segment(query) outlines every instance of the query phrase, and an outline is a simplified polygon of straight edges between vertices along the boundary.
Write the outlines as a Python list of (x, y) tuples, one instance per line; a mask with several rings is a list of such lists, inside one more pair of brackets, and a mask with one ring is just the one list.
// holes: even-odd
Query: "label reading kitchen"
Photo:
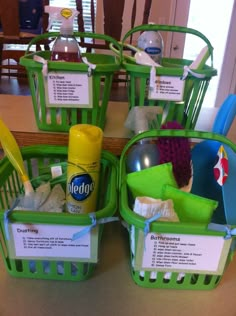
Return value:
[(135, 263), (135, 269), (140, 270), (155, 271), (181, 271), (185, 272), (189, 271), (193, 272), (217, 274), (222, 274), (231, 242), (231, 240), (226, 240), (221, 236), (205, 236), (201, 235), (197, 236), (193, 235), (173, 234), (160, 234), (150, 233), (144, 238), (143, 232), (140, 232)]
[(89, 77), (87, 73), (55, 72), (49, 72), (47, 78), (47, 106), (50, 107), (65, 107), (88, 108), (92, 108), (92, 77)]

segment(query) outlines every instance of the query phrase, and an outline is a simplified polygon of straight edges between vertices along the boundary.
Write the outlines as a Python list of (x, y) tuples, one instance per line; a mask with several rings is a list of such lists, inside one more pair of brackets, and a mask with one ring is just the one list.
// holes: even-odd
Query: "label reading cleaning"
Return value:
[(35, 259), (37, 258), (50, 260), (60, 259), (64, 261), (68, 261), (71, 260), (76, 261), (97, 262), (98, 232), (97, 226), (88, 233), (75, 240), (72, 239), (73, 235), (76, 234), (88, 226), (55, 225), (43, 224), (22, 224), (14, 223), (9, 225), (10, 239), (8, 242), (10, 254), (10, 258)]
[(164, 76), (156, 76), (155, 80), (155, 84), (153, 89), (149, 89), (149, 99), (161, 100), (174, 101), (178, 102), (183, 100), (183, 95), (185, 83), (185, 81), (180, 79), (180, 77)]
[(177, 235), (173, 234), (162, 234), (148, 233), (145, 239), (142, 231), (139, 235), (138, 245), (135, 263), (135, 270), (160, 271), (185, 272), (189, 271), (199, 273), (222, 274), (224, 269), (225, 264), (229, 250), (231, 240), (226, 240), (221, 236), (205, 236), (185, 235), (181, 234)]
[(47, 76), (47, 81), (45, 86), (47, 87), (47, 107), (65, 107), (88, 108), (92, 108), (92, 90), (93, 92), (92, 83), (92, 76), (89, 77), (87, 73), (78, 73), (62, 72), (49, 72)]

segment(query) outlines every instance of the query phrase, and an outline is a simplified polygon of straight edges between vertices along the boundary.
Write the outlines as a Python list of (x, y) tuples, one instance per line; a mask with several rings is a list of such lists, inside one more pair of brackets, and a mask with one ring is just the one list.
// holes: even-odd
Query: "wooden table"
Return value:
[[(68, 133), (45, 132), (38, 129), (36, 125), (31, 97), (29, 96), (0, 95), (0, 116), (12, 132), (16, 139), (19, 146), (23, 146), (39, 144), (68, 145)], [(108, 150), (116, 155), (120, 154), (130, 135), (130, 131), (124, 127), (124, 122), (127, 116), (128, 110), (128, 104), (123, 102), (110, 102), (108, 106), (106, 124), (104, 134), (103, 149)]]
[[(27, 96), (5, 95), (3, 93), (0, 97), (0, 116), (7, 125), (14, 135), (19, 146), (23, 146), (39, 144), (68, 145), (68, 133), (47, 132), (39, 130), (36, 125), (31, 96)], [(123, 126), (128, 113), (128, 103), (124, 102), (109, 102), (108, 106), (106, 123), (104, 133), (103, 149), (108, 150), (116, 155), (120, 155), (123, 148), (129, 139), (131, 135), (130, 131)], [(217, 108), (203, 108), (200, 114), (196, 127), (197, 130), (210, 131), (213, 123), (217, 112)], [(235, 142), (236, 142), (236, 126), (235, 121), (228, 134), (228, 138)]]
[[(83, 282), (55, 281), (37, 280), (14, 278), (8, 274), (2, 260), (0, 260), (0, 294), (1, 298), (0, 315), (4, 316), (13, 315), (23, 316), (28, 315), (40, 316), (53, 315), (62, 316), (70, 314), (77, 315), (103, 315), (130, 316), (157, 315), (206, 316), (211, 314), (215, 316), (236, 316), (236, 305), (234, 297), (236, 290), (236, 262), (235, 257), (224, 273), (223, 279), (217, 288), (211, 291), (164, 290), (139, 287), (132, 281), (130, 271), (130, 256), (128, 248), (129, 242), (127, 231), (119, 222), (114, 222), (104, 226), (104, 232), (100, 253), (100, 258), (93, 277)], [(36, 144), (59, 144), (66, 145), (68, 141), (68, 133), (50, 133), (39, 131), (36, 126), (30, 97), (0, 95), (0, 116), (13, 132), (20, 146)], [(118, 155), (129, 138), (129, 133), (123, 125), (128, 109), (127, 104), (110, 102), (108, 110), (108, 116), (105, 130), (104, 147)], [(203, 109), (196, 129), (210, 130), (216, 111), (213, 109)], [(228, 136), (235, 141), (235, 123)]]

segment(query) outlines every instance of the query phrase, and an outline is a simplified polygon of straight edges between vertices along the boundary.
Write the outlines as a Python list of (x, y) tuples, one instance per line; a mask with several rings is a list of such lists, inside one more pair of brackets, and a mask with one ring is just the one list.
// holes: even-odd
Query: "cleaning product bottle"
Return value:
[[(126, 168), (128, 173), (133, 172), (139, 171), (159, 164), (159, 153), (155, 141), (149, 138), (138, 141), (132, 146), (127, 156), (126, 163)], [(131, 109), (126, 120), (125, 125), (128, 128), (134, 131), (136, 135), (142, 132), (149, 130), (151, 126), (151, 122), (155, 122), (155, 127), (158, 128), (157, 121), (157, 115), (162, 113), (162, 108), (155, 106), (136, 106)]]
[[(148, 54), (149, 54), (152, 59), (157, 63), (161, 65), (161, 61), (164, 47), (163, 40), (161, 35), (158, 31), (152, 30), (149, 31), (145, 31), (139, 36), (137, 46), (142, 49)], [(155, 24), (151, 22), (150, 22), (149, 24)]]
[(93, 212), (96, 210), (97, 195), (99, 182), (100, 162), (102, 143), (103, 132), (99, 127), (87, 124), (79, 124), (71, 127), (69, 133), (68, 159), (67, 178), (67, 190), (66, 194), (67, 206), (67, 211), (71, 213), (78, 214)]
[(72, 8), (63, 8), (59, 7), (45, 6), (45, 12), (49, 13), (50, 19), (50, 25), (55, 21), (60, 21), (62, 22), (60, 30), (60, 35), (56, 39), (52, 48), (51, 59), (53, 61), (78, 62), (82, 62), (82, 59), (79, 46), (77, 41), (73, 34), (73, 24), (74, 18), (78, 15), (78, 11)]

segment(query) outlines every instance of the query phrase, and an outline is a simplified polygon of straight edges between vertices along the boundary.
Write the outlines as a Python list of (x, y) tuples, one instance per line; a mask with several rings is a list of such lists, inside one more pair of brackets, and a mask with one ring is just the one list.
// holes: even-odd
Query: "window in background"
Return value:
[[(92, 32), (92, 24), (90, 12), (90, 6), (91, 0), (83, 0), (83, 16), (85, 27), (85, 31), (88, 32)], [(50, 0), (50, 4), (51, 6), (64, 7), (76, 8), (76, 1), (74, 0)], [(59, 31), (61, 23), (59, 22), (53, 24), (53, 31)], [(77, 30), (78, 32), (78, 26), (77, 21), (75, 18), (74, 25), (74, 30)], [(96, 0), (95, 2), (95, 6), (96, 6)], [(96, 8), (95, 7), (95, 12), (96, 12)]]
[[(26, 50), (28, 45), (12, 44), (7, 44), (5, 45), (4, 46), (4, 51), (7, 52), (3, 61), (2, 62), (3, 65), (9, 65), (17, 68), (18, 62), (18, 61), (12, 58), (11, 50), (12, 51), (16, 51), (21, 55)], [(90, 8), (91, 0), (82, 0), (83, 8), (83, 13), (84, 27), (86, 32), (92, 32), (92, 24), (90, 12)], [(65, 7), (76, 8), (76, 1), (74, 0), (50, 0), (50, 6)], [(4, 73), (10, 75), (11, 72), (13, 75), (18, 72), (13, 68), (9, 71), (6, 66), (6, 69), (2, 69), (2, 73)], [(61, 22), (54, 22), (53, 24), (52, 31), (59, 31), (60, 29)], [(78, 26), (77, 19), (75, 19), (74, 22), (74, 30), (78, 32)], [(95, 10), (96, 13), (96, 8), (97, 0), (94, 0)], [(32, 46), (32, 49), (35, 50), (35, 46)]]
[[(90, 14), (90, 4), (91, 0), (83, 0), (83, 17), (85, 25), (85, 31), (87, 32), (91, 32), (92, 30), (92, 24)], [(64, 7), (76, 8), (76, 1), (74, 0), (50, 0), (50, 4), (51, 6)], [(16, 50), (26, 50), (27, 46), (28, 45), (23, 45), (9, 44), (8, 46), (7, 44), (7, 49)], [(61, 22), (55, 21), (53, 24), (52, 31), (60, 31), (60, 28)], [(76, 19), (75, 18), (74, 25), (74, 30), (78, 30), (78, 24)], [(95, 2), (95, 13), (96, 11), (96, 0)]]
[[(189, 17), (187, 26), (196, 29), (205, 35), (210, 41), (214, 49), (213, 53), (214, 67), (218, 70), (218, 75), (212, 78), (211, 80), (205, 97), (203, 106), (208, 107), (214, 107), (216, 102), (216, 98), (219, 86), (218, 86), (220, 78), (222, 74), (222, 66), (225, 54), (226, 45), (229, 31), (232, 11), (233, 10), (234, 0), (221, 1), (209, 0), (208, 1), (202, 0), (191, 0), (190, 3)], [(192, 35), (187, 35), (186, 37), (184, 53), (184, 58), (194, 60), (196, 56), (203, 44), (202, 40), (194, 41)]]

